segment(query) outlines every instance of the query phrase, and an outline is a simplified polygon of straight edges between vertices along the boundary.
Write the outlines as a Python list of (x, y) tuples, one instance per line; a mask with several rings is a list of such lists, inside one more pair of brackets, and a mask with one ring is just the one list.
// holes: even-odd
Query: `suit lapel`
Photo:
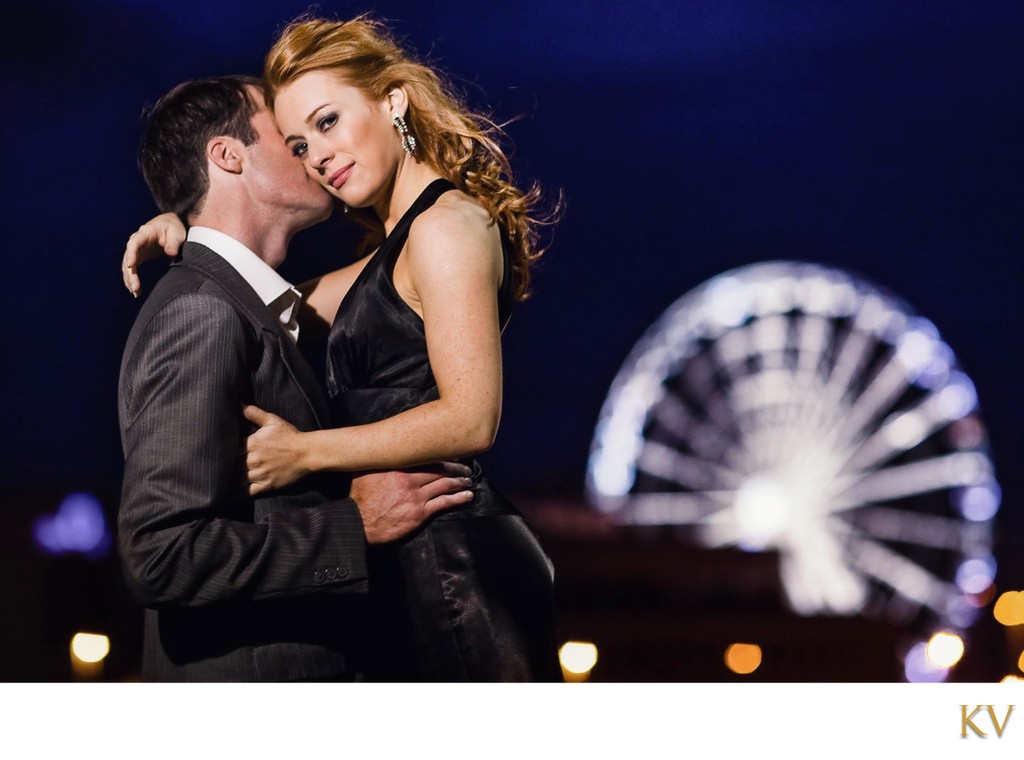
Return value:
[(217, 283), (242, 309), (254, 323), (258, 324), (266, 333), (278, 352), (286, 368), (305, 398), (321, 428), (329, 426), (330, 415), (320, 384), (309, 365), (272, 311), (264, 304), (253, 289), (236, 270), (221, 257), (206, 247), (192, 242), (186, 242), (182, 249), (181, 257), (173, 265), (183, 265), (191, 267)]

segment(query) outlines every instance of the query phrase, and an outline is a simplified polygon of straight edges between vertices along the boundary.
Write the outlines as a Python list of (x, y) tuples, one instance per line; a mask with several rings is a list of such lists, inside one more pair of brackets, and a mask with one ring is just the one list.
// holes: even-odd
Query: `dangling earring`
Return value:
[(401, 115), (395, 114), (393, 117), (393, 123), (400, 135), (402, 147), (408, 156), (412, 157), (416, 147), (416, 139), (410, 132), (407, 123)]

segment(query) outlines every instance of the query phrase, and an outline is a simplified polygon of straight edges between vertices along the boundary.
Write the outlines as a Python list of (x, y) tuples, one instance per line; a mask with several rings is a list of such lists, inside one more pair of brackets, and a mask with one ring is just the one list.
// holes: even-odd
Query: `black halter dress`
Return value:
[[(551, 565), (533, 533), (511, 503), (488, 484), (476, 460), (467, 460), (473, 470), (473, 503), (433, 517), (421, 530), (400, 541), (370, 548), (370, 599), (375, 612), (374, 649), (368, 676), (373, 681), (549, 681), (562, 679), (556, 651)], [(336, 426), (373, 423), (440, 397), (427, 355), (423, 319), (402, 300), (393, 283), (394, 268), (414, 218), (454, 186), (446, 180), (436, 180), (424, 190), (369, 261), (342, 302), (328, 339), (327, 384)], [(498, 294), (501, 325), (507, 322), (513, 302), (512, 278), (506, 249), (505, 274)]]

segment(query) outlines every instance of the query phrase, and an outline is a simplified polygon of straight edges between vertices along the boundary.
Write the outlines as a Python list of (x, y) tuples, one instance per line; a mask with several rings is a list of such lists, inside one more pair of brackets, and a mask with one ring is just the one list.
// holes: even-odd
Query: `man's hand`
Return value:
[(362, 517), (368, 544), (379, 544), (399, 539), (419, 527), (435, 512), (469, 503), (473, 497), (469, 468), (456, 463), (443, 463), (408, 471), (373, 472), (353, 478), (350, 495), (356, 503)]

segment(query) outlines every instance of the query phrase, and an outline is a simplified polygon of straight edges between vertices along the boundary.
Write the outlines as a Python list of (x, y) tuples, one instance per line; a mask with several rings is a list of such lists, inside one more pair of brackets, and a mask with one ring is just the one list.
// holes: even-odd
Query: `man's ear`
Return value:
[(207, 144), (206, 153), (208, 160), (222, 170), (234, 174), (240, 173), (242, 169), (242, 156), (241, 143), (235, 138), (224, 136), (218, 136), (210, 139)]
[(404, 87), (398, 86), (389, 91), (386, 97), (390, 110), (390, 116), (398, 115), (404, 118), (407, 114), (409, 101)]

